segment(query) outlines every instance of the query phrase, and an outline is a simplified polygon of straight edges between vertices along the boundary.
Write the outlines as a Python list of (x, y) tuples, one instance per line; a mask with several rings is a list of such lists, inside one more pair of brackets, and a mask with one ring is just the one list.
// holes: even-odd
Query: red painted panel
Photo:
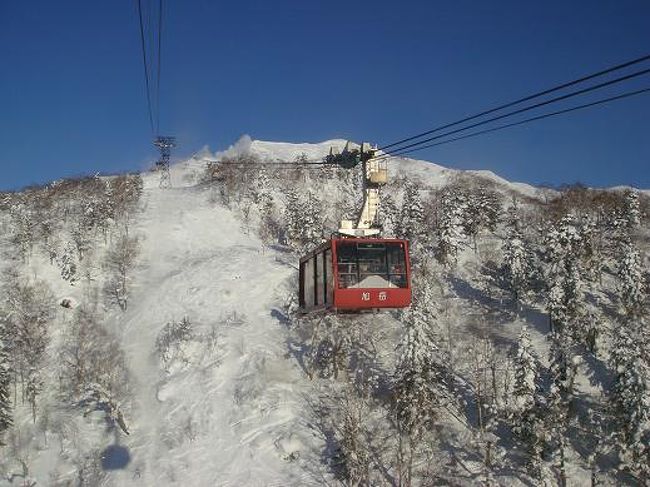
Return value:
[(345, 289), (334, 289), (334, 308), (343, 310), (385, 308), (401, 308), (408, 307), (411, 303), (411, 290), (408, 288), (374, 288), (370, 289), (358, 288), (349, 288)]

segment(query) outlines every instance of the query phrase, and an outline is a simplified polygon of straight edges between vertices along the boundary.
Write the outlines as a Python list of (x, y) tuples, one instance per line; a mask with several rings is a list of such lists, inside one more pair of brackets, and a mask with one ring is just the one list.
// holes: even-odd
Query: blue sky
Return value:
[[(384, 144), (565, 81), (650, 52), (650, 2), (643, 0), (547, 2), (495, 1), (260, 1), (222, 2), (203, 0), (165, 2), (166, 11), (161, 90), (161, 132), (179, 137), (178, 156), (189, 155), (206, 144), (213, 150), (225, 148), (245, 133), (257, 139), (299, 142), (343, 138)], [(132, 0), (106, 2), (37, 0), (24, 2), (0, 1), (0, 162), (3, 168), (0, 189), (9, 189), (69, 176), (141, 169), (156, 158), (147, 116), (136, 7)], [(594, 186), (629, 184), (650, 189), (650, 94), (633, 99), (417, 153), (419, 157), (455, 168), (489, 169), (511, 180), (559, 184), (579, 181)], [(650, 75), (618, 89), (612, 89), (585, 101), (618, 91), (650, 86)]]

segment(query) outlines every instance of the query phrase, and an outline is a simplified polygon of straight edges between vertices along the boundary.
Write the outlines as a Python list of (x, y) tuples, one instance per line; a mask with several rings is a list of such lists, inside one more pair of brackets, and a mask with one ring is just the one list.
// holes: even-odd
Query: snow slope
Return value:
[[(294, 270), (288, 265), (277, 261), (272, 253), (261, 254), (262, 247), (256, 239), (244, 234), (230, 212), (208, 205), (206, 195), (191, 188), (157, 189), (155, 174), (146, 183), (146, 208), (137, 230), (143, 237), (142, 270), (136, 281), (138, 288), (125, 315), (115, 314), (114, 321), (123, 331), (123, 345), (129, 357), (136, 393), (136, 403), (131, 436), (121, 441), (134, 458), (127, 469), (114, 471), (117, 485), (285, 485), (305, 482), (299, 469), (282, 459), (288, 454), (282, 447), (282, 440), (301, 445), (301, 437), (308, 434), (299, 422), (300, 392), (305, 386), (305, 377), (294, 362), (286, 360), (285, 328), (271, 313), (286, 291), (282, 284)], [(158, 332), (168, 322), (185, 317), (202, 327), (216, 332), (217, 363), (194, 363), (161, 378), (156, 358), (152, 354)], [(238, 310), (246, 310), (244, 317), (229, 319)]]
[[(205, 166), (199, 161), (188, 161), (172, 168), (173, 189), (159, 189), (157, 173), (144, 174), (143, 212), (129, 231), (140, 239), (140, 250), (127, 311), (113, 310), (103, 324), (120, 338), (131, 376), (132, 404), (125, 408), (129, 436), (117, 430), (103, 428), (102, 413), (64, 418), (81, 438), (72, 445), (56, 445), (36, 440), (29, 455), (29, 477), (43, 486), (54, 480), (64, 483), (77, 476), (64, 449), (78, 450), (82, 455), (90, 455), (99, 447), (105, 469), (103, 479), (111, 485), (183, 486), (304, 485), (317, 482), (307, 476), (299, 464), (309, 459), (314, 441), (301, 419), (302, 401), (310, 382), (295, 361), (287, 359), (287, 329), (278, 310), (289, 292), (285, 285), (296, 269), (280, 252), (264, 251), (258, 238), (246, 234), (232, 213), (209, 202), (208, 193), (194, 186), (193, 174)], [(157, 337), (165, 324), (186, 318), (192, 322), (196, 336), (165, 372), (155, 351)], [(31, 273), (50, 283), (58, 300), (67, 296), (83, 302), (81, 287), (71, 287), (45, 259), (38, 257), (30, 262)], [(22, 481), (17, 462), (0, 480)], [(30, 423), (27, 407), (17, 407), (17, 423)], [(61, 324), (70, 320), (74, 310), (59, 310)]]
[[(120, 338), (131, 376), (133, 397), (126, 419), (131, 434), (102, 429), (101, 416), (70, 417), (68, 422), (76, 424), (79, 451), (101, 447), (105, 484), (147, 486), (176, 485), (192, 486), (321, 485), (333, 479), (320, 458), (324, 441), (316, 435), (305, 411), (314, 388), (299, 364), (289, 353), (290, 335), (280, 310), (288, 295), (296, 291), (290, 286), (296, 271), (292, 256), (264, 247), (256, 236), (249, 234), (231, 211), (210, 202), (209, 193), (198, 184), (206, 159), (198, 156), (171, 167), (172, 189), (159, 189), (157, 173), (144, 174), (143, 211), (131, 230), (140, 239), (141, 251), (127, 311), (112, 310), (104, 324)], [(303, 154), (309, 159), (324, 157), (332, 146), (341, 150), (347, 141), (337, 139), (315, 144), (292, 144), (244, 139), (223, 153), (252, 152), (264, 160), (292, 160)], [(66, 482), (74, 478), (74, 469), (59, 452), (59, 446), (45, 442), (30, 452), (30, 476), (41, 485)], [(393, 158), (390, 165), (391, 177), (400, 175), (439, 188), (461, 172), (424, 161)], [(155, 344), (165, 325), (187, 318), (194, 326), (194, 336), (169, 363), (162, 364)], [(82, 302), (81, 290), (61, 280), (56, 269), (42, 258), (31, 261), (31, 272), (48, 282), (58, 299), (68, 296)], [(467, 171), (495, 182), (501, 188), (535, 198), (539, 194), (536, 188), (520, 183), (511, 183), (487, 171)], [(545, 349), (543, 315), (532, 309), (525, 314), (538, 350)], [(460, 280), (455, 293), (466, 301), (465, 314), (471, 312), (470, 303), (486, 297)], [(518, 321), (503, 338), (512, 341), (519, 329)], [(70, 319), (70, 310), (60, 311), (62, 323)]]

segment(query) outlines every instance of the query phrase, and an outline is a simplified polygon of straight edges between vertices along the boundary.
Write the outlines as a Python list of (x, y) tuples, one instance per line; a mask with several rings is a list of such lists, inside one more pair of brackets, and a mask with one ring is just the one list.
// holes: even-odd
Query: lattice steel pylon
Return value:
[(175, 137), (167, 136), (158, 136), (153, 143), (160, 151), (160, 159), (155, 164), (158, 171), (160, 171), (160, 177), (159, 188), (167, 188), (171, 187), (170, 168), (170, 157), (172, 148), (176, 147)]

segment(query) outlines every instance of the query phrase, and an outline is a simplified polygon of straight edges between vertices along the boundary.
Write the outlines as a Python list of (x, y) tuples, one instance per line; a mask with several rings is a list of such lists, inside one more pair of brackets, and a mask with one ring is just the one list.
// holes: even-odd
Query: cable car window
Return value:
[(387, 249), (388, 271), (390, 283), (395, 287), (403, 288), (407, 287), (406, 273), (405, 252), (404, 245), (401, 243), (397, 244), (388, 244)]
[(364, 243), (352, 242), (338, 242), (337, 247), (337, 266), (340, 288), (407, 288), (405, 245), (401, 242)]
[(305, 291), (304, 287), (305, 271), (306, 264), (303, 262), (300, 263), (299, 278), (299, 304), (301, 308), (305, 308)]
[(311, 307), (315, 305), (314, 300), (314, 276), (315, 272), (314, 259), (312, 256), (309, 260), (305, 262), (304, 283), (304, 301), (306, 307)]
[(332, 256), (332, 252), (330, 248), (326, 249), (324, 254), (325, 258), (326, 287), (326, 304), (330, 304), (333, 303), (333, 277)]
[(387, 267), (386, 246), (383, 244), (363, 244), (359, 243), (357, 247), (359, 274), (359, 282), (358, 287), (365, 288), (383, 288), (390, 287), (390, 283), (387, 277)]
[(358, 279), (358, 271), (356, 249), (356, 244), (339, 243), (337, 247), (337, 266), (339, 282), (339, 287), (342, 288), (357, 287)]
[(324, 304), (324, 283), (325, 279), (324, 270), (324, 261), (323, 254), (315, 254), (316, 268), (316, 274), (315, 278), (316, 286), (316, 293), (315, 304), (320, 305)]

